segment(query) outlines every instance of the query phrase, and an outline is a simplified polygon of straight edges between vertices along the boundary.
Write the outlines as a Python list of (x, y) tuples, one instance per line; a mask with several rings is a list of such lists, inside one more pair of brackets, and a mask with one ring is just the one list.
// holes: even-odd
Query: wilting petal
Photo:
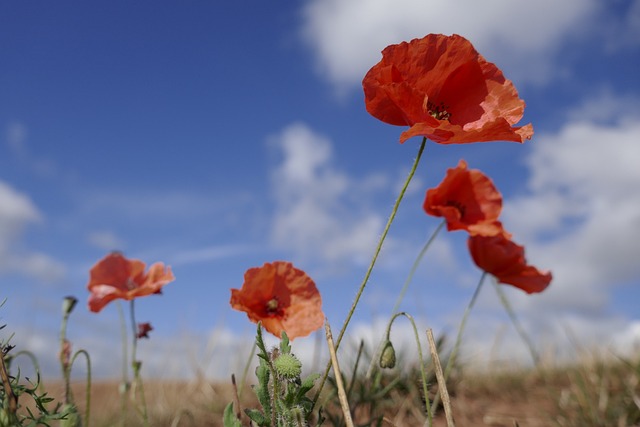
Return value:
[(472, 257), (477, 266), (488, 273), (493, 275), (501, 283), (510, 284), (523, 290), (528, 293), (541, 292), (548, 287), (552, 279), (552, 274), (548, 271), (541, 271), (532, 266), (528, 265), (524, 253), (524, 248), (503, 235), (494, 236), (470, 236), (468, 240), (468, 246)]

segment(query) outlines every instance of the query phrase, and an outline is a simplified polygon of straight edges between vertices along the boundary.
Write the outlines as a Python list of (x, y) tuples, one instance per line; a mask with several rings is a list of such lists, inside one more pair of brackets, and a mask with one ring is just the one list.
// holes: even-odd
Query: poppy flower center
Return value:
[(283, 314), (281, 308), (280, 310), (278, 298), (274, 296), (273, 298), (266, 302), (265, 307), (268, 316), (275, 316)]
[(132, 290), (136, 289), (137, 285), (131, 278), (128, 278), (126, 284), (126, 286), (128, 290)]
[(450, 206), (456, 208), (459, 212), (460, 214), (460, 218), (463, 218), (465, 214), (466, 208), (464, 204), (456, 200), (448, 200), (445, 204), (446, 206)]
[(429, 114), (433, 117), (438, 120), (449, 120), (452, 114), (447, 111), (448, 106), (446, 106), (442, 101), (438, 104), (433, 103), (429, 101), (427, 104), (427, 110)]

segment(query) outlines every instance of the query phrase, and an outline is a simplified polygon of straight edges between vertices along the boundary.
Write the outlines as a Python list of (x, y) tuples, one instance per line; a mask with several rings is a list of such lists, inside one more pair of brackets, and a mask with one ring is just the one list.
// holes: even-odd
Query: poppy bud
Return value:
[(278, 375), (290, 380), (296, 379), (300, 376), (301, 372), (301, 368), (302, 364), (296, 357), (290, 354), (282, 354), (274, 360), (274, 367)]
[(396, 356), (394, 348), (391, 341), (387, 340), (381, 354), (379, 362), (381, 368), (388, 368), (390, 369), (395, 367), (396, 361)]
[(71, 313), (75, 306), (77, 302), (76, 298), (72, 296), (66, 296), (63, 301), (62, 310), (63, 316), (67, 316)]

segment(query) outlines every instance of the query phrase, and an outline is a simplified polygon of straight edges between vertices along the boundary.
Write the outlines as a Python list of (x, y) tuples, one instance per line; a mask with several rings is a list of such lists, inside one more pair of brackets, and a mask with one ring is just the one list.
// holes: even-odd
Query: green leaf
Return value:
[(258, 322), (257, 327), (256, 344), (259, 350), (258, 356), (266, 360), (268, 360), (269, 357), (268, 352), (264, 343), (262, 335), (262, 326), (261, 322)]
[(269, 384), (270, 372), (267, 366), (266, 362), (261, 360), (259, 365), (256, 370), (256, 375), (258, 379), (258, 385), (254, 389), (257, 397), (266, 415), (270, 416), (272, 410), (271, 405), (271, 401), (269, 391)]
[(259, 411), (254, 409), (245, 409), (245, 412), (248, 417), (255, 423), (259, 426), (262, 427), (264, 426), (269, 427), (270, 425), (270, 420), (266, 417)]
[(301, 384), (299, 388), (299, 393), (300, 395), (304, 395), (310, 390), (313, 388), (317, 379), (321, 377), (319, 373), (313, 373), (315, 374), (311, 374), (304, 379)]
[(223, 417), (223, 421), (224, 427), (242, 427), (241, 421), (238, 419), (233, 410), (233, 403), (229, 403), (226, 407), (224, 411)]
[(280, 350), (281, 354), (290, 354), (291, 350), (290, 342), (288, 337), (285, 331), (283, 330), (281, 335)]

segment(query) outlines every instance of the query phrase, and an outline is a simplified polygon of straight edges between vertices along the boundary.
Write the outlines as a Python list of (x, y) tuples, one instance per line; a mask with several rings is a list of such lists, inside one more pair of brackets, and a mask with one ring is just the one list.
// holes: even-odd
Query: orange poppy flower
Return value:
[(312, 279), (303, 271), (296, 268), (289, 262), (276, 261), (272, 263), (266, 263), (261, 267), (251, 268), (245, 272), (243, 285), (241, 289), (231, 289), (231, 298), (230, 303), (233, 309), (246, 312), (250, 320), (256, 324), (259, 320), (266, 330), (280, 339), (283, 330), (290, 339), (306, 336), (321, 327), (324, 322), (324, 315), (321, 308), (321, 296)]
[(447, 222), (448, 231), (465, 230), (472, 235), (495, 235), (501, 233), (506, 233), (498, 220), (502, 207), (502, 196), (489, 177), (478, 170), (474, 169), (469, 170), (465, 161), (461, 159), (457, 167), (448, 169), (445, 178), (437, 187), (427, 190), (423, 208), (427, 214), (439, 217), (444, 217)]
[(501, 283), (510, 284), (529, 293), (541, 292), (548, 287), (552, 279), (552, 274), (548, 271), (541, 271), (534, 267), (527, 264), (524, 252), (524, 248), (503, 235), (494, 236), (470, 236), (468, 240), (468, 246), (472, 257), (477, 266), (488, 273), (492, 274)]
[(90, 271), (90, 280), (87, 287), (90, 292), (88, 304), (91, 312), (99, 312), (107, 304), (116, 299), (132, 300), (136, 298), (152, 294), (160, 294), (162, 287), (175, 279), (169, 266), (165, 268), (164, 263), (154, 263), (145, 274), (145, 265), (143, 261), (126, 259), (121, 253), (113, 252), (105, 257), (92, 267)]
[(368, 71), (363, 80), (366, 109), (373, 116), (386, 123), (411, 127), (400, 135), (401, 143), (414, 136), (423, 136), (442, 144), (494, 141), (498, 140), (520, 142), (531, 138), (533, 131), (531, 124), (520, 127), (513, 127), (523, 118), (525, 103), (520, 99), (512, 82), (505, 78), (501, 70), (494, 64), (487, 61), (477, 52), (469, 41), (458, 35), (429, 34), (424, 38), (389, 46), (382, 51), (382, 60)]

